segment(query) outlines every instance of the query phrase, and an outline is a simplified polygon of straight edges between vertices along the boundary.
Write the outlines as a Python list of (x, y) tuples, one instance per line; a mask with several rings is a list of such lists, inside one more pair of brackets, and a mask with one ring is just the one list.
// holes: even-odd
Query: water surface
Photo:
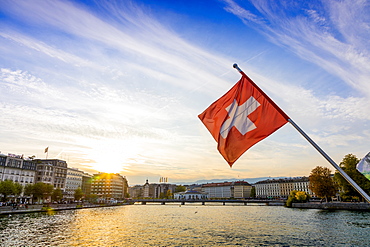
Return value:
[(254, 206), (204, 205), (197, 204), (179, 205), (152, 205), (148, 204), (114, 207), (61, 211), (54, 214), (38, 213), (20, 215), (2, 216), (0, 220), (0, 238), (1, 246), (370, 246), (370, 212), (332, 211), (296, 209), (292, 209), (276, 206)]

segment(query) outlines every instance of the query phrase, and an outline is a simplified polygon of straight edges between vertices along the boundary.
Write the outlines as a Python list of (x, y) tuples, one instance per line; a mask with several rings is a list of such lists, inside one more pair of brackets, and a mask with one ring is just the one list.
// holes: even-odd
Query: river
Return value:
[(370, 246), (370, 212), (340, 211), (327, 211), (311, 209), (294, 209), (278, 206), (208, 205), (194, 204), (180, 205), (176, 204), (156, 205), (135, 205), (62, 211), (51, 213), (38, 213), (0, 216), (0, 236), (1, 246)]

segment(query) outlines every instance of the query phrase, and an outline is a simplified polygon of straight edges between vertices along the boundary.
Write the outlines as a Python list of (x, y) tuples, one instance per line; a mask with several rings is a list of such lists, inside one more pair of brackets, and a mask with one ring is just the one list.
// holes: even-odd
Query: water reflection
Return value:
[(331, 211), (291, 209), (280, 207), (256, 206), (206, 206), (191, 204), (182, 206), (176, 205), (136, 205), (117, 207), (74, 210), (61, 212), (51, 215), (40, 213), (21, 215), (4, 216), (0, 218), (1, 240), (1, 246), (165, 246), (272, 246), (362, 246), (370, 240), (368, 232), (370, 228), (369, 212)]

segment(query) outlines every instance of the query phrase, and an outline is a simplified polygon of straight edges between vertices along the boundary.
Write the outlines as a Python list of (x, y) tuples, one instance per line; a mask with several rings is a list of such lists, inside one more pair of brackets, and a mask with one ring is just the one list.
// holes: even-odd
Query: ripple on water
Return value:
[(362, 246), (370, 240), (368, 232), (370, 225), (370, 212), (355, 212), (341, 211), (331, 212), (319, 210), (300, 210), (281, 207), (255, 206), (220, 206), (184, 205), (180, 207), (176, 205), (132, 205), (119, 207), (86, 209), (57, 212), (53, 215), (38, 213), (23, 215), (14, 215), (10, 217), (0, 217), (0, 231), (1, 246)]

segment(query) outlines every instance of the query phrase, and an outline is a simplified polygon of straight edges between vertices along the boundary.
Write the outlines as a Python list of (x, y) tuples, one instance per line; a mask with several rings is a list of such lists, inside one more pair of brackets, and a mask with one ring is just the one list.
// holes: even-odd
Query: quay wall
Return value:
[(292, 203), (292, 208), (316, 209), (333, 210), (355, 210), (366, 211), (370, 211), (370, 203), (364, 203), (358, 202), (360, 203), (350, 202), (332, 202), (324, 203), (316, 202), (314, 203)]
[(107, 207), (117, 206), (128, 205), (127, 203), (122, 203), (124, 204), (66, 204), (52, 204), (47, 208), (44, 207), (44, 205), (28, 205), (28, 208), (22, 207), (15, 209), (10, 206), (4, 206), (0, 207), (0, 215), (17, 214), (33, 213), (38, 212), (60, 211), (65, 210), (71, 210), (88, 208)]

